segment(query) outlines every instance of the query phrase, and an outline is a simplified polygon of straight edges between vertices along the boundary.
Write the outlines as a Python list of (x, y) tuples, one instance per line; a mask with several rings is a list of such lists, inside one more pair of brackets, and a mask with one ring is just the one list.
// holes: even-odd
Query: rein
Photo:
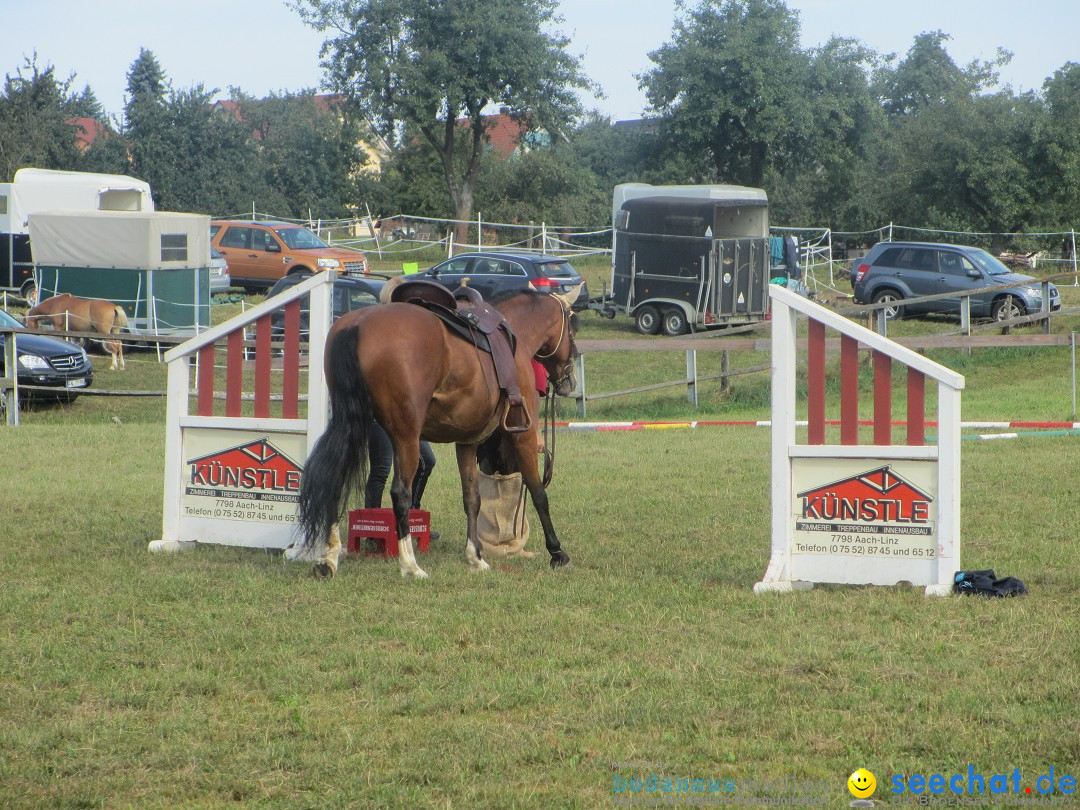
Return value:
[(534, 357), (541, 360), (550, 358), (558, 351), (565, 335), (569, 333), (568, 324), (568, 308), (560, 302), (562, 319), (562, 327), (560, 331), (559, 339), (554, 348), (548, 354), (535, 354)]
[(555, 457), (555, 432), (554, 425), (555, 395), (554, 386), (549, 384), (544, 400), (543, 419), (544, 457), (544, 469), (542, 479), (542, 485), (546, 490), (553, 477)]
[[(545, 490), (553, 478), (555, 457), (555, 435), (554, 422), (555, 400), (555, 385), (549, 381), (544, 399), (542, 436), (544, 440), (544, 470), (542, 478), (542, 484)], [(562, 325), (559, 338), (554, 348), (547, 354), (537, 354), (533, 356), (539, 360), (548, 359), (557, 353), (564, 339), (569, 333), (569, 307), (561, 305)], [(568, 377), (572, 369), (573, 358), (570, 357), (557, 383)]]

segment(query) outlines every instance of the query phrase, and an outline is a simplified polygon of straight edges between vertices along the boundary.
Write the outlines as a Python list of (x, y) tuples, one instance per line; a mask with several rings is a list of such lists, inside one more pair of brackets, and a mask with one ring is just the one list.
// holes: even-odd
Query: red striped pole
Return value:
[(841, 335), (841, 445), (858, 445), (858, 341), (846, 335)]

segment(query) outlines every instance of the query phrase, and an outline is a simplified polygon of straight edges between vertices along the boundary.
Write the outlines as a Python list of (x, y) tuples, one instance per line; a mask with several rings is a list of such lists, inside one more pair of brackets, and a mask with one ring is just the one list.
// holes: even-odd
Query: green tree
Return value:
[(940, 31), (917, 34), (911, 48), (895, 69), (883, 69), (876, 78), (876, 85), (886, 112), (894, 116), (908, 115), (926, 107), (950, 103), (963, 98), (969, 98), (993, 87), (998, 81), (997, 69), (1011, 60), (1011, 54), (998, 48), (996, 59), (987, 62), (974, 61), (965, 68), (958, 67), (947, 51), (944, 44), (952, 37)]
[(671, 41), (649, 55), (656, 67), (644, 75), (641, 82), (651, 106), (663, 117), (668, 137), (678, 143), (683, 153), (700, 156), (711, 163), (712, 180), (762, 186), (769, 170), (781, 172), (801, 157), (812, 120), (811, 104), (804, 92), (808, 58), (799, 46), (799, 18), (779, 0), (702, 0), (696, 8), (688, 10), (680, 4)]
[(19, 168), (30, 167), (71, 170), (75, 168), (79, 157), (75, 142), (75, 132), (68, 120), (75, 116), (75, 99), (70, 90), (73, 79), (60, 80), (56, 77), (54, 66), (38, 67), (35, 54), (13, 75), (6, 74), (0, 100), (0, 181), (9, 182)]
[(263, 184), (279, 202), (272, 209), (299, 219), (312, 213), (324, 217), (348, 216), (351, 199), (350, 180), (367, 159), (359, 145), (365, 133), (341, 97), (315, 96), (312, 90), (296, 94), (272, 95), (259, 101), (239, 95), (234, 91), (237, 118), (242, 121), (253, 137)]
[(905, 58), (894, 67), (883, 68), (874, 79), (888, 118), (886, 135), (878, 144), (877, 158), (880, 180), (876, 185), (878, 208), (886, 218), (907, 225), (1001, 233), (1013, 231), (1032, 221), (1033, 212), (1039, 208), (1033, 166), (1035, 126), (1041, 110), (1034, 94), (1017, 97), (1007, 88), (994, 92), (999, 69), (1011, 56), (1002, 50), (992, 62), (975, 61), (963, 68), (955, 64), (943, 46), (949, 37), (939, 31), (917, 35)]
[(162, 109), (164, 132), (154, 132), (159, 152), (143, 154), (153, 162), (144, 166), (144, 176), (151, 184), (159, 207), (166, 210), (205, 212), (220, 215), (249, 209), (253, 199), (258, 199), (273, 210), (281, 210), (270, 200), (249, 128), (233, 115), (212, 105), (211, 100), (217, 91), (196, 85), (186, 90), (171, 92)]
[[(390, 143), (401, 143), (402, 136), (419, 134), (437, 155), (461, 230), (472, 217), (475, 185), (487, 142), (485, 108), (500, 104), (529, 127), (561, 132), (580, 108), (574, 90), (588, 85), (576, 59), (564, 51), (569, 40), (546, 29), (556, 21), (556, 0), (447, 0), (435, 4), (425, 0), (297, 0), (294, 6), (316, 30), (334, 33), (323, 45), (324, 66), (330, 86), (348, 95), (360, 112)], [(464, 139), (468, 148), (459, 152), (458, 143)]]
[(812, 124), (806, 134), (805, 152), (802, 160), (790, 163), (782, 177), (771, 177), (768, 184), (774, 220), (790, 223), (809, 223), (831, 227), (865, 227), (861, 204), (863, 189), (873, 184), (874, 167), (870, 159), (883, 131), (884, 115), (870, 88), (870, 77), (877, 60), (876, 54), (853, 39), (833, 38), (822, 46), (808, 52), (809, 62), (803, 91), (812, 104), (810, 113)]
[(128, 140), (112, 131), (108, 130), (93, 142), (89, 148), (80, 158), (78, 164), (78, 169), (82, 171), (112, 174), (131, 174), (132, 170), (129, 152), (129, 145)]
[(504, 160), (494, 159), (487, 163), (478, 184), (478, 196), (484, 200), (484, 217), (498, 221), (522, 224), (535, 223), (589, 225), (604, 227), (606, 220), (604, 214), (610, 206), (611, 190), (601, 188), (596, 176), (570, 148), (560, 149), (542, 148)]
[(1040, 172), (1040, 185), (1047, 199), (1046, 222), (1060, 228), (1075, 229), (1080, 215), (1080, 64), (1069, 61), (1044, 82), (1042, 90), (1043, 108), (1037, 124), (1035, 164)]
[(103, 106), (90, 86), (86, 84), (82, 91), (71, 99), (73, 117), (85, 117), (94, 119), (104, 125), (109, 125), (109, 120)]
[[(609, 194), (615, 185), (628, 182), (665, 182), (662, 169), (666, 160), (661, 153), (660, 122), (654, 119), (632, 122), (624, 126), (615, 126), (609, 117), (594, 113), (587, 116), (569, 133), (570, 151), (595, 177), (600, 186)], [(681, 182), (680, 178), (672, 182)]]
[(165, 74), (153, 53), (145, 48), (141, 48), (127, 75), (127, 98), (125, 106), (123, 134), (129, 139), (132, 171), (138, 177), (150, 183), (157, 207), (164, 207), (161, 194), (167, 195), (169, 167), (172, 161), (169, 151), (170, 127), (166, 110), (167, 96), (170, 88)]
[(152, 52), (141, 48), (128, 73), (125, 137), (130, 145), (130, 172), (151, 184), (157, 207), (162, 210), (207, 212), (218, 214), (249, 209), (252, 200), (266, 196), (266, 187), (259, 170), (257, 156), (249, 128), (228, 111), (215, 108), (211, 102), (217, 90), (207, 90), (201, 85), (175, 92)]

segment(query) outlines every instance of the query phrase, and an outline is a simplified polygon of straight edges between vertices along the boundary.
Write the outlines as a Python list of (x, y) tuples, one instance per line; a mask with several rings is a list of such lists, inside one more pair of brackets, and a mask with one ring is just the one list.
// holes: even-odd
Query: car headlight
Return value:
[(335, 268), (340, 266), (340, 262), (336, 259), (330, 258), (318, 258), (318, 266), (325, 268)]
[(18, 363), (28, 370), (41, 370), (48, 369), (49, 365), (43, 357), (31, 354), (21, 354), (18, 358)]

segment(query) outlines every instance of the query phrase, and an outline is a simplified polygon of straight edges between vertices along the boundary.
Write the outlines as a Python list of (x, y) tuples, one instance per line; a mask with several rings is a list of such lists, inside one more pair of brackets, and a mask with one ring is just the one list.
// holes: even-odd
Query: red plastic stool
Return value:
[[(398, 557), (398, 541), (393, 510), (389, 508), (372, 508), (348, 511), (348, 522), (347, 549), (349, 553), (357, 553), (363, 550), (366, 556)], [(428, 551), (430, 538), (430, 513), (424, 510), (409, 509), (409, 530), (416, 543), (416, 549), (423, 554)], [(362, 541), (367, 538), (372, 538), (375, 542), (375, 550), (365, 550)]]

